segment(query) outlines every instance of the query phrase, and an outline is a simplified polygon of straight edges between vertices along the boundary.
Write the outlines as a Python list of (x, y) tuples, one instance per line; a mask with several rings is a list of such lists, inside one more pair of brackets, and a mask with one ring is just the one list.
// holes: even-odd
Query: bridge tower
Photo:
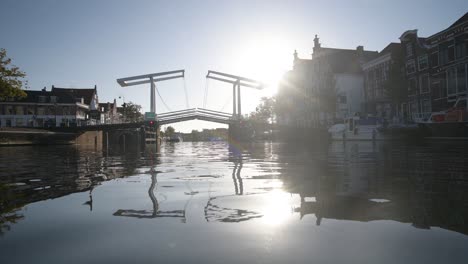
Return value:
[(178, 78), (185, 78), (185, 70), (174, 70), (176, 71), (171, 71), (154, 73), (128, 77), (117, 79), (117, 83), (122, 87), (132, 86), (144, 84), (150, 84), (150, 112), (145, 113), (145, 131), (148, 131), (145, 135), (145, 139), (146, 143), (156, 143), (158, 142), (160, 127), (157, 123), (156, 112), (156, 99), (155, 97), (157, 92), (155, 83), (158, 82), (165, 81)]
[(242, 122), (241, 86), (246, 87), (253, 88), (259, 90), (263, 89), (264, 87), (263, 83), (260, 82), (253, 79), (235, 75), (214, 71), (209, 70), (206, 76), (208, 78), (223, 82), (229, 83), (233, 85), (233, 114), (232, 116), (235, 122), (232, 122), (229, 126), (229, 134), (231, 139), (239, 140), (241, 141), (246, 140), (249, 136), (249, 129), (245, 127), (243, 121)]
[(241, 100), (241, 86), (253, 88), (259, 90), (263, 89), (264, 85), (262, 83), (252, 79), (240, 76), (225, 73), (214, 71), (209, 70), (206, 76), (206, 78), (212, 79), (223, 82), (229, 83), (233, 85), (233, 119), (242, 119)]
[(135, 76), (117, 79), (117, 83), (122, 87), (132, 86), (136, 85), (145, 84), (150, 84), (150, 113), (156, 114), (156, 103), (155, 99), (156, 93), (156, 87), (155, 83), (168, 80), (179, 78), (185, 78), (185, 70), (174, 70), (176, 71), (171, 71), (155, 73)]

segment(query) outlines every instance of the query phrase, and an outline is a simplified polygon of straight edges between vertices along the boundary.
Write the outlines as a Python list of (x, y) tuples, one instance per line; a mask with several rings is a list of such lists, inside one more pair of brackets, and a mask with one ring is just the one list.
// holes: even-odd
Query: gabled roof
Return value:
[(99, 110), (104, 109), (105, 112), (109, 111), (109, 110), (114, 108), (114, 103), (113, 103), (107, 102), (109, 103), (101, 103), (97, 104), (99, 105)]
[(464, 15), (451, 25), (450, 24), (449, 28), (457, 26), (463, 23), (468, 21), (468, 12), (464, 14)]
[[(19, 99), (17, 99), (13, 102), (30, 103), (40, 103), (39, 99), (40, 97), (44, 97), (44, 101), (41, 102), (46, 103), (50, 103), (71, 104), (75, 103), (75, 99), (69, 94), (61, 94), (60, 96), (50, 91), (40, 90), (24, 90), (25, 94), (26, 92), (26, 97)], [(50, 97), (52, 96), (56, 96), (56, 102), (52, 102)]]
[(355, 50), (347, 49), (325, 48), (320, 48), (320, 53), (311, 60), (304, 59), (300, 59), (296, 60), (295, 65), (300, 67), (295, 69), (297, 69), (314, 65), (316, 63), (325, 63), (330, 66), (331, 71), (335, 73), (358, 73), (362, 72), (361, 64), (365, 62), (369, 61), (379, 56), (379, 54), (377, 51)]
[(375, 58), (379, 55), (377, 51), (370, 51), (355, 49), (356, 50), (347, 49), (321, 48), (320, 52), (317, 56), (312, 59), (312, 62), (322, 63), (326, 63), (330, 68), (333, 73), (358, 73), (362, 72), (361, 64), (366, 62)]
[(56, 94), (58, 96), (71, 96), (75, 98), (76, 99), (83, 98), (85, 104), (90, 105), (93, 98), (96, 93), (97, 95), (97, 91), (96, 87), (91, 89), (87, 88), (60, 88), (52, 86), (52, 88), (51, 92)]
[(400, 52), (401, 50), (401, 43), (397, 43), (393, 42), (389, 44), (379, 53), (379, 56), (389, 53)]

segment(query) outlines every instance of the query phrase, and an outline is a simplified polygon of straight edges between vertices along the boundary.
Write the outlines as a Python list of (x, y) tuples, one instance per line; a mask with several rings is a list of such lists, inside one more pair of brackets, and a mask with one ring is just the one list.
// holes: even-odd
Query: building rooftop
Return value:
[(70, 96), (76, 98), (76, 99), (83, 98), (84, 102), (84, 104), (90, 105), (93, 98), (96, 93), (97, 95), (97, 87), (91, 88), (61, 88), (53, 86), (51, 92), (56, 95), (59, 96)]
[(47, 91), (46, 88), (39, 90), (24, 90), (26, 97), (14, 100), (14, 102), (29, 103), (51, 103), (66, 104), (81, 103), (81, 98), (83, 98), (83, 103), (89, 106), (96, 92), (96, 88), (90, 89), (66, 88), (57, 88), (53, 86), (51, 91)]

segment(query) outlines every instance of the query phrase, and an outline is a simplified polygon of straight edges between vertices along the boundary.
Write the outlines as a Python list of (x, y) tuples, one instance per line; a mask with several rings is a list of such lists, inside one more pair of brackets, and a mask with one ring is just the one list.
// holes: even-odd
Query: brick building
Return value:
[[(401, 56), (401, 43), (391, 43), (381, 51), (377, 57), (363, 64), (362, 67), (364, 74), (364, 80), (366, 108), (366, 113), (380, 117), (390, 119), (399, 115), (398, 111), (399, 107), (396, 102), (391, 101), (393, 100), (391, 94), (393, 89), (406, 89), (406, 87), (399, 87), (396, 85), (389, 84), (392, 78), (391, 74), (395, 72), (400, 74), (403, 67)], [(391, 69), (395, 66), (395, 70)]]
[(451, 107), (459, 97), (466, 96), (467, 93), (468, 65), (468, 13), (444, 30), (426, 38), (422, 38), (418, 36), (417, 30), (409, 30), (403, 33), (400, 38), (402, 47), (404, 51), (404, 56), (406, 75), (408, 86), (408, 97), (407, 101), (403, 106), (403, 110), (415, 121), (425, 119), (433, 112), (445, 110)]

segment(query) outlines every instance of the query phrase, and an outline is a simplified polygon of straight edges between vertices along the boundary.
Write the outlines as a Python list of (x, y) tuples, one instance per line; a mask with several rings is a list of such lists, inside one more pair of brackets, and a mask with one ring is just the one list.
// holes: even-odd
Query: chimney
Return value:
[(314, 40), (314, 45), (313, 49), (312, 58), (314, 58), (314, 55), (319, 53), (319, 52), (321, 48), (321, 44), (319, 43), (319, 39), (317, 34), (316, 33)]
[(294, 57), (293, 62), (293, 69), (297, 68), (296, 67), (296, 63), (297, 64), (299, 57), (298, 59), (298, 54), (296, 49), (293, 54)]
[(321, 46), (320, 42), (319, 44), (319, 39), (317, 34), (316, 33), (314, 40), (314, 49), (322, 47)]
[(356, 50), (359, 55), (363, 55), (362, 54), (364, 51), (364, 47), (360, 45), (361, 46), (357, 46)]

